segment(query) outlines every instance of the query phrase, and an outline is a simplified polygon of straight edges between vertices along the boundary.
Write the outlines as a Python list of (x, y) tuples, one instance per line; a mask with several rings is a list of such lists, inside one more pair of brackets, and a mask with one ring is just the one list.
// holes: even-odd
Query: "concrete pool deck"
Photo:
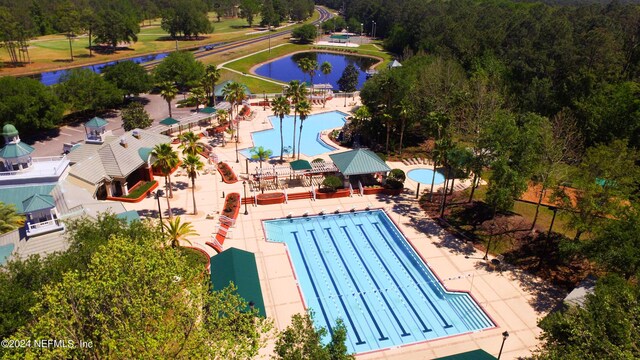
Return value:
[[(463, 243), (444, 231), (420, 210), (415, 199), (416, 183), (407, 179), (405, 193), (399, 196), (371, 195), (313, 201), (309, 200), (292, 201), (287, 204), (248, 207), (249, 214), (245, 215), (242, 207), (231, 237), (226, 239), (224, 248), (234, 247), (255, 253), (267, 315), (274, 320), (275, 329), (284, 329), (290, 322), (291, 315), (304, 311), (303, 303), (284, 244), (266, 242), (261, 221), (265, 219), (282, 218), (288, 215), (299, 216), (306, 211), (314, 215), (323, 210), (332, 212), (339, 208), (344, 212), (354, 207), (359, 210), (369, 207), (386, 209), (410, 242), (449, 290), (469, 291), (498, 326), (492, 329), (385, 350), (356, 356), (360, 359), (429, 359), (481, 348), (496, 356), (503, 338), (501, 333), (506, 330), (511, 334), (505, 343), (502, 359), (512, 359), (529, 355), (539, 342), (537, 338), (541, 331), (536, 322), (549, 311), (552, 305), (548, 298), (549, 286), (540, 280), (509, 268), (501, 273), (488, 269), (479, 251), (470, 252)], [(222, 193), (238, 192), (243, 195), (242, 177), (246, 171), (244, 158), (240, 157), (240, 163), (235, 163), (235, 143), (229, 143), (224, 147), (213, 148), (220, 160), (228, 163), (242, 180), (234, 184), (224, 184), (217, 173), (202, 175), (196, 180), (196, 197), (199, 214), (193, 217), (191, 191), (187, 177), (171, 176), (176, 188), (171, 204), (175, 215), (181, 215), (184, 221), (190, 221), (200, 235), (191, 239), (192, 245), (204, 249), (212, 257), (216, 253), (205, 244), (218, 225), (218, 212), (222, 209), (223, 202)], [(253, 121), (241, 121), (239, 150), (251, 146), (249, 132), (262, 130), (271, 126), (262, 120), (272, 112), (253, 107), (257, 114)], [(152, 217), (157, 217), (158, 203), (151, 197), (139, 203), (124, 204), (127, 210), (137, 210)], [(351, 107), (344, 107), (344, 99), (331, 100), (324, 109), (314, 105), (314, 112), (337, 110), (348, 111)], [(408, 166), (398, 162), (387, 162), (391, 168), (400, 168), (406, 171), (421, 166)], [(272, 340), (261, 353), (267, 359), (272, 352), (274, 344)], [(163, 198), (160, 204), (166, 215), (166, 202)], [(249, 172), (253, 170), (259, 164), (249, 164)], [(206, 219), (207, 214), (213, 214), (215, 219)], [(350, 98), (347, 103), (359, 104)], [(328, 158), (328, 153), (318, 157)], [(163, 178), (156, 178), (163, 185)]]

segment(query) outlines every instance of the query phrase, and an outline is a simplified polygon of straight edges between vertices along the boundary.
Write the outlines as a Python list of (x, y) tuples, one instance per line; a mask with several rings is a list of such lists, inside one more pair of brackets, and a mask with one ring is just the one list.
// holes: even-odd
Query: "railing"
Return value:
[(353, 195), (353, 188), (351, 183), (349, 183), (349, 187), (350, 197), (354, 196)]
[[(46, 176), (57, 175), (59, 170), (67, 166), (69, 162), (66, 156), (51, 156), (53, 157), (36, 158), (32, 158), (31, 162), (32, 164), (30, 167), (22, 170), (8, 171), (4, 172), (0, 172), (0, 177), (14, 176), (28, 173), (31, 176)], [(56, 165), (51, 168), (47, 169), (41, 169), (37, 170), (32, 167), (34, 163), (44, 163), (48, 162), (50, 163), (58, 161)]]
[(42, 221), (44, 222), (32, 223), (28, 223), (28, 229), (29, 231), (42, 229), (43, 228), (58, 227), (59, 225), (57, 221), (58, 220), (53, 219), (52, 220)]
[(360, 180), (358, 180), (358, 186), (360, 193), (361, 196), (365, 195), (364, 194), (364, 189), (362, 184)]

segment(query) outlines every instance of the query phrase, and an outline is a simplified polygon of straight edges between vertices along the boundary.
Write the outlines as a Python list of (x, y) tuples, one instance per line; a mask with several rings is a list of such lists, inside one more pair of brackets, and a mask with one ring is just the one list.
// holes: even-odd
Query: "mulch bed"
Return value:
[[(571, 240), (565, 239), (560, 235), (554, 232), (548, 239), (546, 229), (537, 227), (532, 231), (530, 221), (515, 213), (497, 213), (495, 219), (491, 219), (492, 211), (485, 203), (478, 201), (467, 203), (468, 196), (459, 191), (447, 196), (447, 207), (445, 211), (445, 220), (457, 230), (462, 233), (473, 242), (476, 248), (484, 250), (483, 239), (492, 233), (499, 237), (506, 262), (518, 268), (548, 281), (557, 286), (570, 290), (593, 270), (591, 264), (586, 260), (567, 253), (562, 250), (561, 242)], [(432, 203), (428, 201), (428, 194), (420, 200), (420, 206), (431, 218), (438, 219), (440, 214), (441, 194), (434, 194)], [(462, 237), (453, 230), (454, 235)]]

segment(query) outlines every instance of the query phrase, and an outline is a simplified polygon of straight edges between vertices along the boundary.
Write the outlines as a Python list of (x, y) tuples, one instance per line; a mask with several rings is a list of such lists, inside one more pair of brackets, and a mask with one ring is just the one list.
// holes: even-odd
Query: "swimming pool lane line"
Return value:
[(381, 230), (378, 222), (371, 222), (370, 220), (370, 224), (373, 225), (385, 242), (396, 258), (403, 267), (407, 273), (415, 283), (417, 287), (429, 303), (436, 313), (440, 319), (444, 324), (444, 329), (453, 327), (453, 325), (448, 323), (444, 316), (440, 312), (423, 288), (410, 271), (406, 265), (401, 261), (399, 256), (393, 247), (389, 244), (389, 240), (386, 238)]
[[(378, 340), (381, 341), (388, 340), (390, 337), (385, 336), (382, 331), (366, 300), (357, 283), (350, 271), (345, 271), (351, 280), (363, 303), (374, 325), (380, 336)], [(340, 251), (337, 251), (337, 245), (333, 236), (330, 231), (330, 228), (324, 228), (330, 239), (333, 245), (336, 250), (336, 253), (341, 261), (345, 269), (348, 269), (347, 265)]]
[(423, 327), (422, 332), (429, 332), (433, 330), (426, 325), (408, 297), (402, 289), (402, 288), (393, 275), (393, 274), (387, 266), (378, 252), (373, 245), (371, 241), (362, 228), (362, 224), (356, 224), (354, 221), (354, 224), (360, 231), (362, 235), (369, 244), (370, 247), (378, 259), (380, 263), (388, 274), (389, 278), (393, 281), (396, 286), (396, 288), (404, 298), (406, 302), (413, 312), (422, 326)]
[(292, 231), (291, 233), (294, 237), (297, 246), (300, 253), (300, 255), (309, 278), (313, 289), (319, 304), (321, 312), (326, 323), (329, 331), (330, 335), (333, 336), (333, 330), (328, 318), (326, 311), (323, 305), (317, 288), (313, 279), (306, 259), (301, 246), (297, 235), (297, 231)]
[(346, 305), (343, 298), (340, 294), (340, 292), (336, 283), (332, 276), (330, 275), (330, 271), (325, 259), (318, 245), (318, 242), (315, 236), (313, 228), (306, 231), (308, 231), (312, 238), (321, 260), (332, 284), (345, 313), (350, 324), (353, 330), (357, 340), (356, 345), (362, 345), (366, 343), (366, 341), (362, 340), (353, 320), (350, 314), (347, 309)]
[(400, 335), (403, 337), (412, 335), (406, 331), (402, 323), (393, 309), (391, 305), (380, 287), (378, 283), (375, 279), (372, 272), (366, 264), (362, 256), (355, 246), (353, 241), (350, 235), (347, 230), (347, 226), (342, 226), (342, 225), (335, 223), (341, 228), (349, 242), (356, 255), (359, 259), (368, 275), (388, 308), (399, 327), (402, 332)]

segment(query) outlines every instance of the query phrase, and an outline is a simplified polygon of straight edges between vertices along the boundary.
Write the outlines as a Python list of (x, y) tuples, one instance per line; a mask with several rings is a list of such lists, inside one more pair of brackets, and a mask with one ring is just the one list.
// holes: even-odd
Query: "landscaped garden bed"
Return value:
[(240, 193), (231, 193), (226, 196), (223, 209), (221, 215), (225, 216), (232, 219), (236, 219), (238, 215), (241, 204), (240, 199)]
[(264, 205), (279, 204), (284, 203), (285, 200), (284, 193), (276, 192), (277, 193), (258, 194), (257, 197), (257, 201), (258, 205)]
[(364, 194), (365, 195), (369, 195), (381, 193), (385, 190), (382, 186), (367, 186), (363, 188)]
[(148, 193), (154, 190), (158, 187), (158, 182), (154, 180), (150, 181), (140, 181), (130, 189), (129, 194), (124, 196), (118, 197), (107, 197), (107, 200), (120, 201), (122, 202), (135, 203), (142, 201), (146, 197)]
[(319, 190), (316, 190), (316, 198), (319, 199), (340, 198), (345, 197), (349, 197), (351, 194), (349, 189), (341, 189), (334, 191), (327, 191), (323, 189)]
[(232, 184), (237, 182), (238, 180), (236, 175), (233, 171), (229, 165), (223, 162), (219, 162), (217, 168), (218, 170), (221, 175), (224, 182), (228, 184)]
[[(165, 175), (162, 170), (162, 169), (156, 166), (152, 166), (152, 172), (154, 176), (165, 176)], [(181, 166), (182, 162), (180, 161), (175, 167), (170, 170), (171, 175), (172, 174)]]

